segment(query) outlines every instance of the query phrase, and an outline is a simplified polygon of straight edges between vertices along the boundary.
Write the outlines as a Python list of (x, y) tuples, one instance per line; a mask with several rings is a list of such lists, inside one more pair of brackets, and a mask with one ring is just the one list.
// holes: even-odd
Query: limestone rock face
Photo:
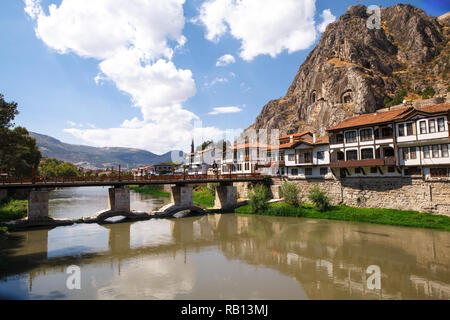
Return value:
[(366, 25), (368, 17), (367, 8), (361, 5), (352, 6), (339, 20), (329, 25), (316, 46), (310, 53), (300, 67), (285, 97), (271, 101), (265, 105), (254, 123), (250, 128), (255, 129), (279, 129), (282, 134), (311, 130), (325, 136), (326, 129), (351, 116), (373, 112), (384, 107), (384, 98), (396, 96), (404, 87), (408, 92), (408, 99), (419, 99), (417, 92), (423, 91), (430, 84), (438, 94), (446, 94), (450, 83), (448, 79), (450, 46), (448, 42), (450, 25), (448, 15), (438, 18), (427, 16), (423, 10), (407, 5), (399, 5), (381, 9), (382, 29), (369, 29)]

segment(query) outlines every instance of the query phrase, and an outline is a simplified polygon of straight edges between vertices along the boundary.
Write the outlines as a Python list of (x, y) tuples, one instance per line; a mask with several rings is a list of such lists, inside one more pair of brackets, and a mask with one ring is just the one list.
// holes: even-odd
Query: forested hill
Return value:
[(88, 168), (90, 167), (103, 168), (120, 165), (124, 168), (134, 168), (143, 165), (148, 165), (171, 161), (171, 152), (162, 155), (158, 155), (147, 151), (138, 149), (114, 147), (102, 148), (80, 145), (76, 145), (64, 143), (52, 137), (32, 132), (30, 132), (30, 136), (36, 139), (36, 143), (43, 156), (49, 158), (54, 158)]

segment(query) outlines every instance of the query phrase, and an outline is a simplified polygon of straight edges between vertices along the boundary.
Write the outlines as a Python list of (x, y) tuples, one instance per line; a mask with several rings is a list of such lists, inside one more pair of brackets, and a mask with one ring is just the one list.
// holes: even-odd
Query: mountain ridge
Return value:
[(124, 168), (134, 168), (143, 165), (149, 165), (171, 161), (171, 157), (172, 151), (161, 155), (158, 155), (148, 151), (134, 148), (112, 147), (95, 147), (83, 145), (65, 143), (53, 137), (33, 132), (29, 132), (30, 136), (35, 139), (38, 147), (44, 157), (51, 158), (73, 163), (86, 168), (98, 168), (100, 169), (120, 165)]

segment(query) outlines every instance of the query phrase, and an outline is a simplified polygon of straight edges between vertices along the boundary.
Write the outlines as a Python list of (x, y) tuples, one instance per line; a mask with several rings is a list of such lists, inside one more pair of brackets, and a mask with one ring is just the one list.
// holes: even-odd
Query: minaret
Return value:
[(194, 139), (192, 139), (191, 148), (191, 150), (190, 161), (191, 159), (190, 164), (191, 166), (194, 161)]

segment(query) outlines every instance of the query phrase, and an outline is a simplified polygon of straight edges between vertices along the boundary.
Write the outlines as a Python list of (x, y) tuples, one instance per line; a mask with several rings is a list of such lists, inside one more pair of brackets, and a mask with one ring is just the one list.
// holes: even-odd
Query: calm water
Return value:
[[(450, 299), (450, 232), (332, 221), (289, 218), (277, 218), (257, 216), (209, 215), (209, 216), (171, 220), (156, 220), (108, 225), (77, 225), (53, 229), (14, 233), (8, 241), (1, 243), (1, 251), (7, 261), (6, 268), (0, 271), (0, 297), (24, 299), (332, 299)], [(107, 189), (97, 188), (67, 189), (52, 193), (51, 214), (55, 217), (75, 218), (90, 215), (106, 207)], [(132, 209), (147, 211), (163, 205), (166, 200), (132, 194)], [(65, 284), (69, 275), (65, 272), (70, 265), (78, 265), (81, 269), (81, 290), (69, 290)], [(381, 289), (368, 289), (366, 269), (373, 264), (381, 269)]]

